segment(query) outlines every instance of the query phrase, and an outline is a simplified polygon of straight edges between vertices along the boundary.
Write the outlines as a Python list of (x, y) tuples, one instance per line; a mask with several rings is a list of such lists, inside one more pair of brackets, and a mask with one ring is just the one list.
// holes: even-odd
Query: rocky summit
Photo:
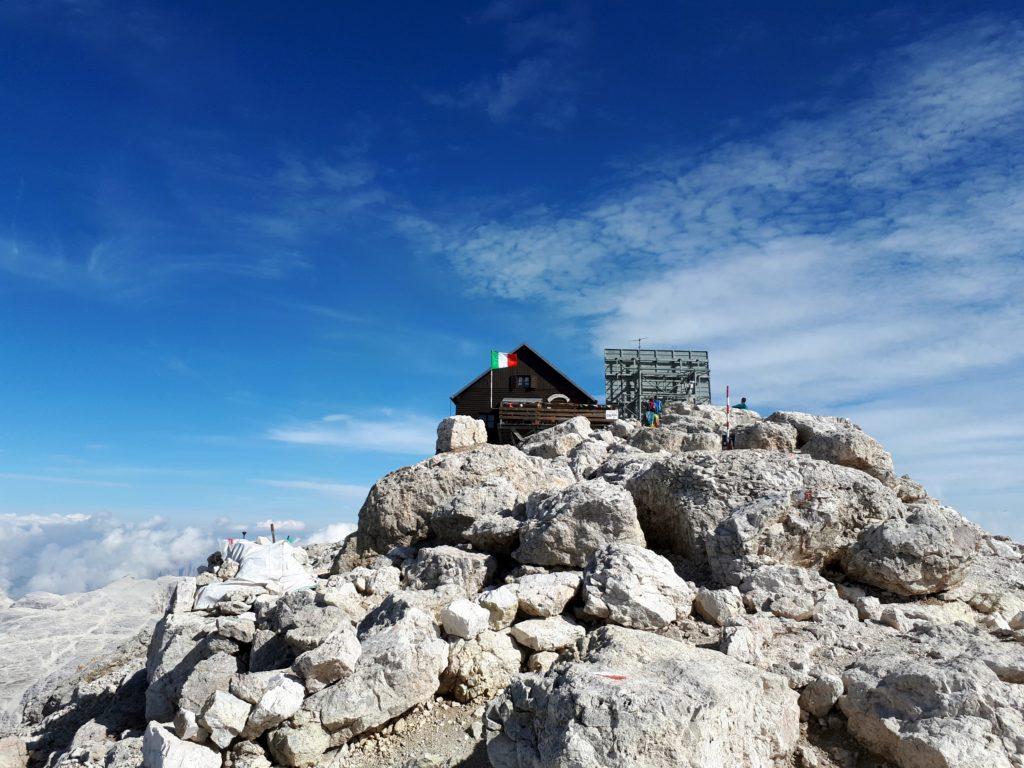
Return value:
[[(486, 430), (465, 416), (448, 418), (438, 427), (437, 456), (391, 473), (375, 483), (359, 513), (359, 530), (343, 542), (304, 548), (266, 544), (215, 553), (197, 576), (179, 580), (157, 624), (27, 695), (0, 737), (0, 767), (195, 768), (492, 766), (506, 768), (1024, 768), (1024, 546), (983, 531), (897, 470), (885, 448), (849, 420), (786, 411), (763, 418), (748, 410), (736, 424), (734, 449), (722, 451), (724, 412), (712, 406), (670, 407), (658, 429), (623, 420), (596, 431), (581, 417), (532, 436), (519, 447), (485, 444)], [(257, 579), (251, 558), (267, 560), (273, 547), (282, 577)]]

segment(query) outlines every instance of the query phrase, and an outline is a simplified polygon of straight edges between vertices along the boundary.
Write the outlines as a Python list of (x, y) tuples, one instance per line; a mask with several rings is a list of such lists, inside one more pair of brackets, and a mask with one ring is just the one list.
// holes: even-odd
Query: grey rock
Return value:
[(512, 639), (508, 630), (497, 632), (487, 630), (469, 640), (459, 640), (451, 645), (448, 664), (441, 677), (441, 691), (449, 694), (458, 701), (467, 702), (499, 693), (522, 668), (524, 652)]
[(584, 566), (594, 552), (609, 543), (617, 541), (645, 545), (644, 536), (637, 519), (637, 512), (631, 497), (623, 488), (613, 485), (601, 478), (576, 483), (568, 488), (548, 496), (531, 498), (527, 505), (527, 518), (520, 530), (520, 547), (512, 554), (519, 562), (547, 566)]
[(834, 586), (818, 574), (808, 569), (789, 566), (763, 566), (744, 580), (740, 587), (747, 608), (754, 611), (767, 611), (779, 617), (801, 621), (814, 618), (816, 606), (826, 600), (840, 600)]
[(572, 645), (586, 634), (584, 629), (574, 622), (569, 621), (559, 615), (542, 619), (531, 619), (519, 622), (511, 627), (511, 636), (521, 645), (534, 651), (560, 651)]
[(362, 654), (353, 673), (344, 679), (307, 699), (307, 708), (320, 712), (321, 722), (330, 732), (343, 741), (380, 725), (431, 698), (439, 687), (439, 676), (448, 664), (448, 644), (440, 638), (434, 620), (422, 611), (398, 604), (393, 607), (391, 615), (360, 635)]
[(980, 539), (979, 530), (950, 508), (927, 504), (911, 505), (910, 515), (904, 519), (892, 519), (864, 530), (843, 557), (843, 567), (850, 577), (899, 595), (907, 596), (933, 594), (946, 591), (962, 583), (975, 556)]
[(550, 459), (554, 459), (567, 456), (591, 434), (592, 430), (589, 420), (583, 416), (578, 416), (529, 436), (519, 446), (521, 450), (530, 455)]
[(709, 564), (718, 582), (737, 584), (748, 565), (766, 561), (816, 567), (832, 559), (870, 525), (906, 515), (906, 509), (891, 490), (865, 473), (798, 455), (767, 451), (729, 451), (720, 453), (691, 453), (655, 461), (650, 468), (627, 482), (635, 500), (640, 522), (652, 548), (680, 553), (700, 565)]
[[(925, 646), (915, 653), (912, 645), (901, 652), (887, 649), (858, 660), (842, 674), (845, 692), (837, 702), (847, 720), (847, 729), (864, 747), (903, 768), (944, 768), (948, 766), (997, 766), (1005, 768), (1019, 764), (1020, 747), (1024, 740), (1024, 694), (1020, 686), (1021, 657), (1019, 651), (1006, 652), (982, 637), (952, 626), (939, 632), (933, 627), (908, 638)], [(1008, 667), (1006, 662), (1011, 653), (1018, 659)]]
[(696, 593), (693, 607), (699, 614), (712, 623), (721, 627), (730, 626), (739, 623), (745, 617), (746, 612), (741, 594), (736, 587), (721, 589), (710, 589), (702, 586)]
[(619, 625), (641, 629), (655, 629), (662, 628), (677, 620), (689, 616), (695, 595), (694, 589), (676, 573), (671, 563), (662, 556), (635, 544), (613, 543), (596, 552), (585, 569), (583, 585), (584, 613)]
[(602, 766), (621, 768), (648, 768), (766, 766), (782, 764), (796, 745), (799, 732), (797, 697), (780, 677), (761, 672), (716, 653), (642, 631), (607, 625), (588, 636), (580, 663), (556, 662), (547, 673), (520, 675), (486, 711), (488, 757), (495, 768)]
[(271, 755), (276, 763), (291, 768), (301, 768), (317, 764), (331, 744), (330, 736), (319, 723), (311, 722), (296, 726), (284, 725), (267, 734), (267, 744)]
[(824, 718), (836, 703), (844, 690), (842, 679), (836, 675), (824, 674), (807, 685), (800, 693), (799, 702), (800, 707), (814, 717)]
[(182, 686), (178, 704), (182, 708), (198, 713), (202, 712), (209, 698), (217, 691), (227, 691), (232, 678), (238, 671), (238, 659), (227, 653), (219, 652), (197, 663), (189, 674)]
[(520, 493), (512, 483), (497, 476), (478, 485), (461, 489), (445, 504), (436, 509), (430, 520), (430, 526), (435, 535), (437, 543), (454, 545), (468, 542), (481, 551), (508, 555), (515, 546), (522, 517)]
[(199, 724), (209, 732), (211, 741), (221, 750), (226, 749), (235, 737), (243, 732), (251, 710), (251, 705), (223, 690), (217, 690), (210, 696), (198, 718)]
[(144, 768), (221, 768), (221, 757), (219, 753), (205, 746), (181, 740), (168, 730), (157, 723), (151, 722), (146, 729), (143, 739), (142, 754)]
[(733, 431), (734, 448), (739, 449), (758, 449), (791, 452), (796, 450), (798, 439), (797, 429), (790, 424), (767, 421), (760, 421), (755, 423), (738, 427)]
[(441, 586), (450, 585), (458, 587), (466, 597), (473, 597), (491, 581), (496, 567), (496, 561), (493, 556), (482, 553), (470, 552), (450, 546), (440, 546), (420, 549), (414, 562), (409, 565), (405, 572), (407, 583), (411, 589), (428, 590)]
[(706, 424), (677, 423), (665, 425), (658, 428), (644, 428), (636, 432), (629, 440), (630, 445), (640, 450), (650, 453), (661, 451), (672, 453), (699, 451), (721, 451), (722, 437), (720, 432), (709, 430)]
[(277, 726), (292, 717), (302, 706), (306, 694), (303, 685), (293, 678), (283, 673), (277, 673), (269, 680), (267, 686), (253, 707), (246, 722), (242, 736), (246, 739), (256, 739), (266, 731)]
[(373, 486), (359, 513), (358, 545), (364, 551), (388, 552), (392, 547), (416, 544), (428, 538), (430, 522), (435, 510), (450, 502), (459, 490), (484, 484), (499, 476), (511, 483), (524, 501), (528, 494), (542, 490), (551, 490), (567, 486), (575, 479), (570, 469), (526, 454), (513, 446), (503, 445), (484, 445), (469, 450), (440, 454), (417, 464), (390, 473)]
[(789, 424), (797, 430), (797, 448), (811, 457), (835, 464), (851, 467), (867, 473), (889, 485), (896, 485), (892, 456), (874, 439), (862, 431), (860, 427), (846, 418), (818, 416), (795, 412), (775, 412), (767, 418), (769, 422)]
[(561, 614), (572, 599), (576, 596), (582, 581), (582, 574), (576, 570), (549, 573), (529, 574), (521, 577), (517, 583), (518, 607), (524, 614), (535, 617), (547, 617)]
[(346, 625), (336, 629), (326, 637), (322, 644), (297, 656), (294, 667), (307, 683), (314, 682), (323, 685), (334, 683), (352, 672), (355, 668), (362, 651), (359, 641), (354, 630)]
[(485, 423), (481, 420), (468, 416), (448, 416), (440, 422), (437, 427), (436, 452), (441, 453), (456, 450), (461, 450), (487, 443), (487, 432)]

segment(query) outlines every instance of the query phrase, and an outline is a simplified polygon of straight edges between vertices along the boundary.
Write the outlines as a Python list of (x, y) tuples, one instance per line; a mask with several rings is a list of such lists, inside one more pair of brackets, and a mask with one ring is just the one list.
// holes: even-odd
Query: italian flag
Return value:
[(517, 353), (504, 353), (491, 350), (490, 369), (492, 370), (501, 368), (514, 367), (518, 365)]

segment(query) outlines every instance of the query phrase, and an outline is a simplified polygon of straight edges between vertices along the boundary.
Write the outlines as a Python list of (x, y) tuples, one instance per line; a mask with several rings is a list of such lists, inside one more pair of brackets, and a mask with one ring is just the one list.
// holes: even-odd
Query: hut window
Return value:
[(520, 389), (528, 390), (532, 389), (532, 382), (531, 375), (516, 375), (510, 377), (509, 387), (513, 390)]

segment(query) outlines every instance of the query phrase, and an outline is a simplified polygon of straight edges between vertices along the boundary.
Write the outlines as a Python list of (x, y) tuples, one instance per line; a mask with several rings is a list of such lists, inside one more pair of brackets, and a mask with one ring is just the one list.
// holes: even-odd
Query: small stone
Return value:
[(449, 635), (466, 639), (472, 639), (488, 628), (490, 619), (490, 614), (488, 610), (464, 598), (460, 598), (441, 610), (440, 619), (445, 632)]

